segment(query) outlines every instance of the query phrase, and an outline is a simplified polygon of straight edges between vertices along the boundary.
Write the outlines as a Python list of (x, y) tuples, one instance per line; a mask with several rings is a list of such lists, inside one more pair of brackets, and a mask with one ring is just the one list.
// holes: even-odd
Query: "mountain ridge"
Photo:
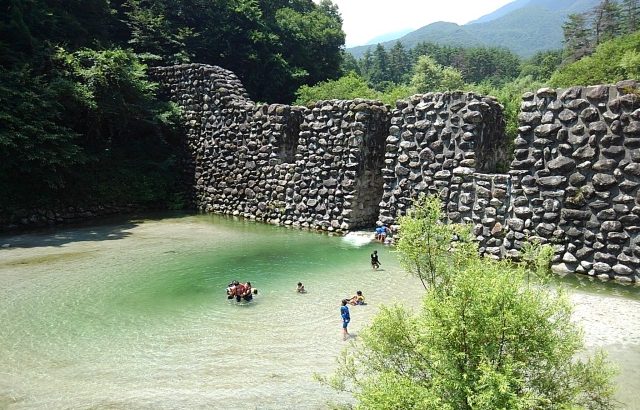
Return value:
[(410, 29), (406, 28), (408, 29), (399, 30), (392, 32), (379, 35), (367, 41), (364, 45), (375, 45), (379, 43), (391, 41), (396, 40), (413, 31), (416, 29)]
[(481, 23), (485, 23), (494, 20), (503, 16), (509, 13), (527, 5), (532, 0), (515, 0), (486, 15), (482, 16), (475, 20), (470, 21), (466, 25)]
[[(529, 57), (537, 52), (562, 48), (563, 38), (562, 25), (567, 15), (589, 10), (599, 3), (599, 0), (517, 0), (465, 25), (447, 22), (435, 22), (413, 31), (398, 39), (379, 43), (388, 49), (399, 40), (408, 49), (421, 42), (431, 42), (443, 45), (470, 47), (484, 46), (489, 47), (504, 47), (524, 58)], [(366, 45), (346, 49), (358, 59), (369, 49), (373, 50), (376, 45)]]

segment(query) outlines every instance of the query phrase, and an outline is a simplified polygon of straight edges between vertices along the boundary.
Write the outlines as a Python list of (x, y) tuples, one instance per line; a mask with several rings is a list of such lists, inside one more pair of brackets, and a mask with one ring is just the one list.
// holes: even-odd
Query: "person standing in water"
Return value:
[(380, 264), (378, 257), (377, 251), (375, 249), (374, 251), (371, 255), (371, 264), (373, 269), (375, 270), (379, 268)]
[(342, 305), (340, 309), (341, 315), (343, 321), (342, 325), (343, 333), (343, 340), (347, 341), (347, 339), (350, 335), (348, 332), (347, 328), (350, 321), (350, 314), (348, 305), (348, 301), (347, 299), (343, 299), (342, 301)]

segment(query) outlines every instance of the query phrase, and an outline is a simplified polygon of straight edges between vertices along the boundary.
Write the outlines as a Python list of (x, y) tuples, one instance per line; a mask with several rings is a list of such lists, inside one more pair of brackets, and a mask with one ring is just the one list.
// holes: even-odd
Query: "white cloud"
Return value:
[(395, 32), (410, 28), (415, 29), (437, 21), (444, 21), (464, 24), (491, 12), (514, 0), (397, 0), (390, 1), (374, 0), (332, 0), (338, 7), (343, 19), (343, 29), (347, 35), (346, 42), (348, 47), (363, 44), (379, 35)]

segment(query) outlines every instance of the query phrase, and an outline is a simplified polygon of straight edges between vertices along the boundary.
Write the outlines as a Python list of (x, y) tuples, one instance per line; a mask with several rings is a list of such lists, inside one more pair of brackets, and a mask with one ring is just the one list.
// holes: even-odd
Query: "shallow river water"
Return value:
[[(335, 368), (335, 358), (346, 343), (341, 340), (340, 300), (362, 289), (369, 305), (353, 307), (350, 331), (355, 334), (370, 321), (380, 305), (398, 302), (416, 308), (423, 290), (417, 281), (403, 273), (389, 247), (369, 243), (356, 235), (343, 238), (208, 215), (168, 215), (106, 222), (97, 226), (62, 229), (0, 238), (0, 261), (0, 408), (193, 408), (322, 409), (330, 402), (348, 400), (313, 380), (313, 373), (328, 374)], [(584, 326), (587, 346), (605, 348), (621, 368), (618, 397), (624, 409), (640, 408), (640, 300), (637, 287), (621, 287), (566, 278), (557, 282), (570, 288), (576, 307), (575, 319)], [(231, 280), (250, 281), (260, 292), (251, 304), (228, 302), (223, 289)], [(371, 271), (368, 255), (376, 248), (380, 254), (383, 269)], [(307, 295), (294, 292), (297, 281), (305, 283)]]

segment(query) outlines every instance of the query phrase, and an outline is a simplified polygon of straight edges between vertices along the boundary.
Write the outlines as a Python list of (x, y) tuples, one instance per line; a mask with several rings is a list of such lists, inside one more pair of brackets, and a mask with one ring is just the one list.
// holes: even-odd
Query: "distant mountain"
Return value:
[(413, 31), (413, 29), (406, 29), (390, 33), (383, 34), (376, 37), (366, 42), (365, 45), (376, 45), (380, 43), (386, 42), (398, 39), (409, 33)]
[(491, 13), (481, 17), (479, 19), (472, 21), (466, 24), (485, 23), (497, 19), (509, 13), (525, 6), (532, 1), (530, 0), (515, 0)]
[[(397, 40), (380, 43), (387, 48), (391, 47), (396, 41), (400, 41), (405, 47), (410, 48), (421, 42), (432, 42), (440, 44), (463, 46), (494, 46), (505, 47), (523, 57), (529, 57), (539, 51), (562, 48), (563, 35), (562, 26), (568, 14), (587, 11), (599, 4), (601, 0), (517, 0), (501, 8), (472, 22), (461, 26), (454, 23), (438, 22), (430, 24), (405, 35)], [(373, 45), (368, 45), (346, 49), (357, 58), (361, 57), (367, 49), (372, 49)]]

